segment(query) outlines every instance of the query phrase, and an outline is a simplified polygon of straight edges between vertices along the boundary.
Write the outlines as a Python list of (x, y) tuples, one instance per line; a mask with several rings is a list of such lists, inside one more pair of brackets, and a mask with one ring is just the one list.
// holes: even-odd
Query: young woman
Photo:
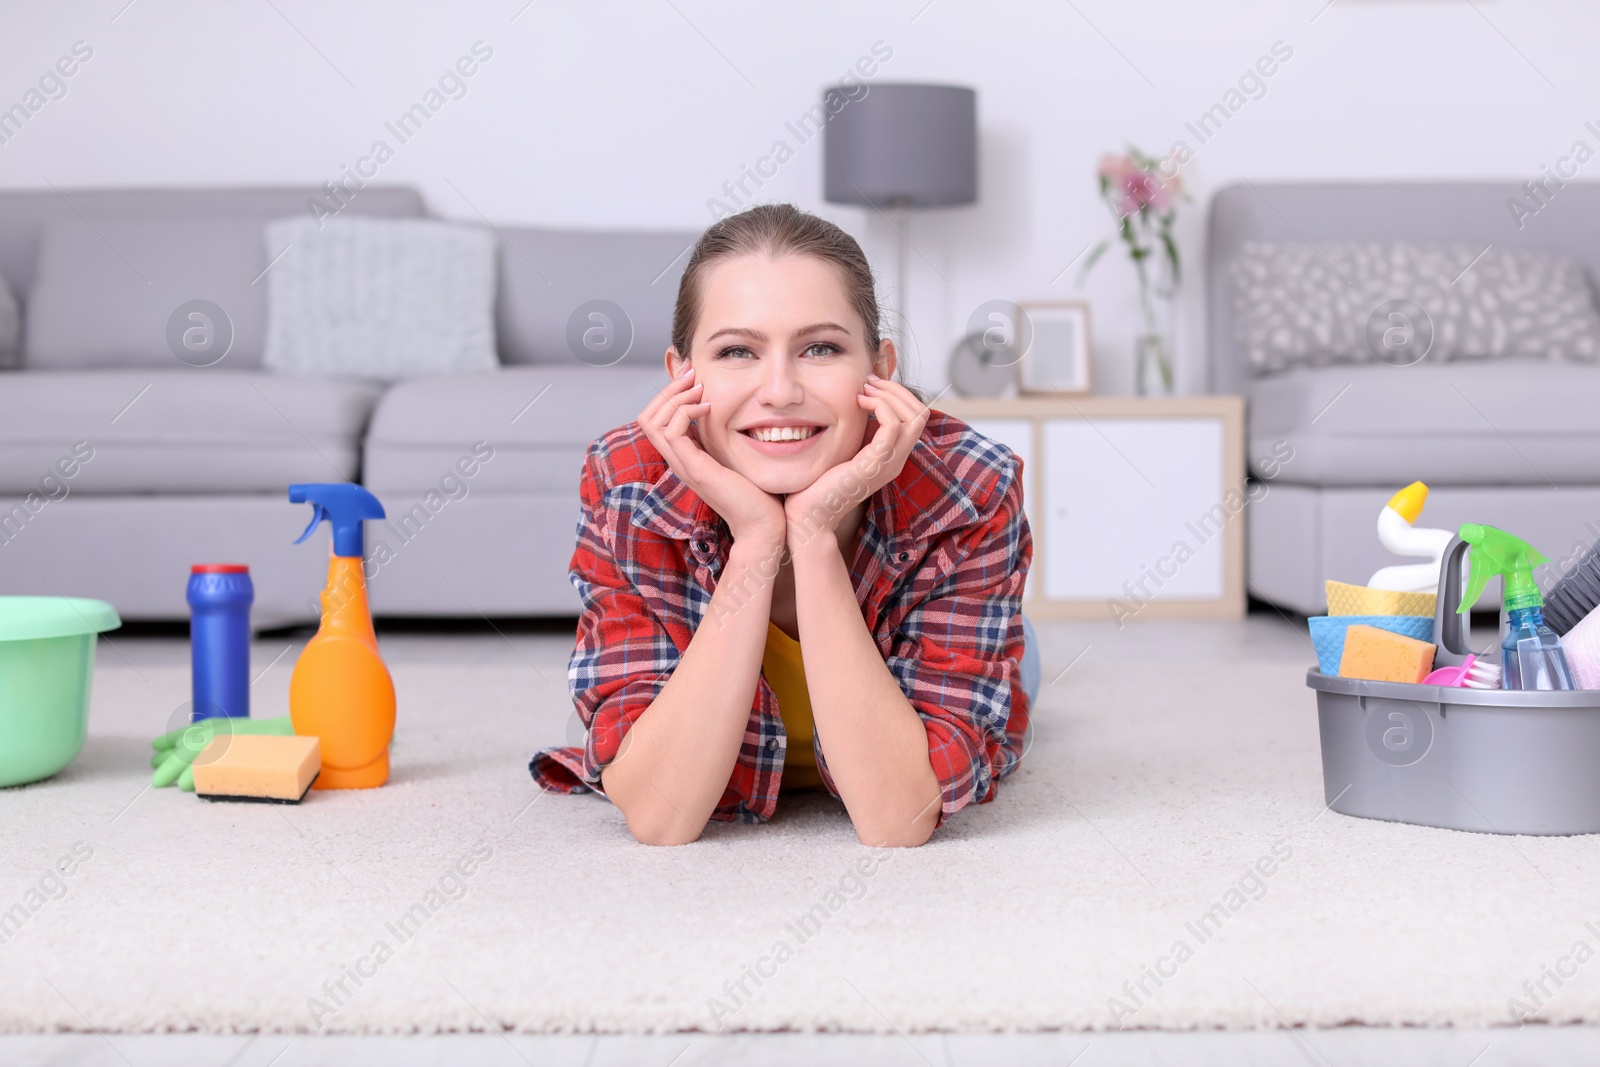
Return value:
[(857, 241), (832, 224), (785, 204), (758, 206), (712, 225), (697, 243), (681, 280), (665, 367), (670, 381), (637, 418), (590, 445), (581, 484), (582, 516), (570, 573), (584, 604), (568, 682), (587, 735), (584, 747), (542, 750), (529, 766), (540, 786), (556, 792), (601, 791), (622, 811), (635, 838), (650, 845), (693, 842), (710, 819), (763, 822), (773, 813), (780, 789), (823, 788), (841, 800), (862, 843), (914, 847), (967, 803), (988, 801), (1023, 753), (1038, 654), (1028, 647), (1031, 687), (1022, 682), (1025, 633), (1018, 607), (1033, 548), (1022, 506), (1020, 463), (1010, 451), (928, 406), (895, 379), (899, 353), (881, 336), (872, 275)]

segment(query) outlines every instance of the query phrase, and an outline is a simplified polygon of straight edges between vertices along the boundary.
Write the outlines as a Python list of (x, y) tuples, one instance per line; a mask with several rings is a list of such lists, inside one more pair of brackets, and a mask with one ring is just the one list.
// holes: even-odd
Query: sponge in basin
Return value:
[(1436, 595), (1431, 593), (1401, 592), (1373, 588), (1326, 580), (1325, 585), (1329, 616), (1370, 615), (1425, 616), (1431, 619), (1435, 615)]
[(196, 758), (193, 765), (195, 793), (208, 799), (299, 803), (317, 776), (321, 763), (319, 739), (313, 736), (219, 735)]
[(1433, 667), (1436, 648), (1434, 644), (1368, 625), (1352, 625), (1347, 632), (1339, 670), (1340, 676), (1368, 680), (1420, 684)]
[(1434, 639), (1434, 619), (1430, 617), (1372, 615), (1368, 616), (1313, 616), (1308, 619), (1310, 636), (1318, 657), (1319, 671), (1324, 675), (1333, 676), (1338, 674), (1347, 632), (1354, 625), (1366, 625), (1394, 632), (1423, 641)]

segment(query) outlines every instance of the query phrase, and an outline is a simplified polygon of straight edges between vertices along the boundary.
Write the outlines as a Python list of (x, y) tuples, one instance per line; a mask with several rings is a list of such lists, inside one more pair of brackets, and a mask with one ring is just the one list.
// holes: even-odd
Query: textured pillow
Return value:
[(21, 322), (19, 306), (5, 278), (0, 275), (0, 370), (9, 370), (17, 368), (20, 364)]
[[(1315, 246), (1302, 242), (1247, 242), (1229, 265), (1233, 286), (1237, 343), (1249, 366), (1258, 374), (1299, 366), (1345, 363), (1440, 361), (1485, 358), (1525, 358), (1593, 362), (1600, 359), (1600, 316), (1596, 313), (1587, 272), (1578, 259), (1547, 252), (1455, 244), (1327, 242)], [(1384, 338), (1393, 323), (1416, 331), (1415, 347), (1385, 356)]]
[(497, 365), (494, 334), (495, 248), (491, 234), (481, 229), (430, 220), (345, 217), (324, 220), (296, 217), (268, 223), (265, 246), (273, 252), (288, 250), (269, 272), (268, 321), (264, 366), (279, 373), (313, 376), (350, 376), (382, 380), (494, 369)]
[[(144, 367), (181, 370), (185, 363), (251, 370), (260, 366), (266, 319), (264, 283), (252, 285), (269, 263), (261, 243), (261, 219), (249, 217), (106, 219), (93, 223), (72, 215), (47, 224), (41, 236), (37, 278), (28, 299), (24, 365), (37, 371)], [(184, 332), (197, 323), (188, 317), (197, 301), (209, 302), (207, 340), (218, 347), (181, 348)]]

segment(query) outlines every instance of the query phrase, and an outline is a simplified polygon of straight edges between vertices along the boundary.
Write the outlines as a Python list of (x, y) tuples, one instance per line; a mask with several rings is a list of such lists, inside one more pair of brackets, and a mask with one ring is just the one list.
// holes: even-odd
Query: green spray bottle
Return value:
[(1506, 614), (1506, 630), (1501, 645), (1502, 662), (1501, 688), (1517, 690), (1570, 690), (1574, 688), (1571, 673), (1558, 635), (1543, 621), (1543, 598), (1532, 575), (1533, 566), (1547, 561), (1545, 557), (1523, 540), (1491, 526), (1468, 524), (1461, 526), (1458, 537), (1471, 545), (1469, 559), (1470, 579), (1457, 612), (1464, 613), (1478, 600), (1492, 575), (1503, 576), (1503, 607)]

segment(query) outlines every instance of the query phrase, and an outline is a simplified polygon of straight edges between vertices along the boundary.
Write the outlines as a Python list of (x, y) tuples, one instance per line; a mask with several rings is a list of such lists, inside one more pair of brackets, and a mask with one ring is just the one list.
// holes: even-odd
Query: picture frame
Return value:
[(1018, 388), (1022, 395), (1047, 396), (1086, 396), (1092, 393), (1092, 336), (1089, 303), (1080, 301), (1017, 302), (1031, 323), (1031, 337), (1028, 347), (1018, 365)]

